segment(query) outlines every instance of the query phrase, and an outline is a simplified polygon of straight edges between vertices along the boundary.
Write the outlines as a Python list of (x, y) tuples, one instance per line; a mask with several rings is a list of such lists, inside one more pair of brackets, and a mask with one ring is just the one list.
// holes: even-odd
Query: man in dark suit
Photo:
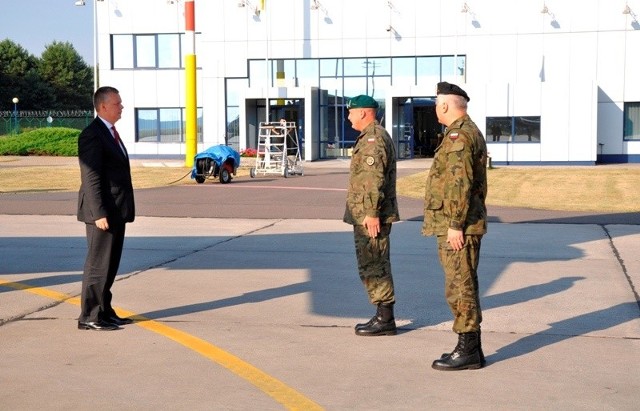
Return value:
[(78, 329), (103, 331), (119, 329), (121, 325), (132, 323), (131, 319), (118, 317), (111, 305), (112, 297), (111, 289), (120, 264), (125, 234), (125, 226), (127, 222), (133, 222), (135, 217), (134, 196), (128, 154), (115, 128), (115, 124), (121, 117), (123, 106), (118, 90), (112, 87), (101, 87), (95, 92), (93, 100), (97, 116), (80, 134), (78, 142), (78, 153), (81, 177), (81, 186), (79, 191), (77, 219), (85, 223), (88, 248), (82, 280), (81, 313), (78, 322)]

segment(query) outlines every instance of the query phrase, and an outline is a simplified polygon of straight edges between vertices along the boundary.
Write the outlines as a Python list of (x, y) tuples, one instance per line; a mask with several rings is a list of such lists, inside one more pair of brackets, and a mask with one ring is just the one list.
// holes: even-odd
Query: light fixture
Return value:
[(629, 6), (628, 4), (625, 4), (625, 7), (623, 11), (622, 10), (622, 14), (631, 16), (634, 20), (635, 21), (637, 21), (637, 16)]
[(551, 20), (550, 23), (554, 28), (560, 28), (560, 25), (555, 16), (549, 9), (546, 4), (545, 2), (542, 9), (540, 12), (541, 14), (549, 16)]
[[(93, 41), (94, 45), (93, 50), (93, 60), (94, 68), (93, 66), (94, 76), (94, 92), (99, 86), (99, 82), (98, 75), (99, 77), (98, 62), (98, 31), (97, 8), (97, 2), (100, 1), (101, 2), (105, 0), (94, 0), (93, 7)], [(85, 0), (78, 0), (73, 4), (76, 6), (85, 6), (86, 4)]]
[(554, 14), (550, 12), (549, 8), (547, 7), (546, 3), (543, 3), (543, 7), (540, 13), (543, 14), (549, 15), (552, 19), (556, 19), (555, 18)]
[(476, 28), (480, 28), (481, 26), (479, 21), (478, 20), (476, 15), (471, 9), (465, 1), (460, 11), (461, 13), (470, 15), (471, 17), (471, 24)]
[(253, 6), (251, 2), (248, 0), (241, 0), (238, 4), (237, 6), (240, 8), (243, 8), (247, 6), (252, 9), (256, 17), (259, 17), (260, 15), (260, 10), (257, 6)]
[(321, 4), (319, 0), (313, 0), (311, 5), (310, 7), (312, 11), (316, 11), (318, 10), (324, 13), (326, 17), (327, 14), (328, 16), (328, 10)]

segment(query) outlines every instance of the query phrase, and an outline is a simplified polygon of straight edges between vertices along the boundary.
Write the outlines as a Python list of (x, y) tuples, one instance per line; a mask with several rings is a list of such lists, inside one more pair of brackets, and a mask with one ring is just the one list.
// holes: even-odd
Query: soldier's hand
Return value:
[(458, 251), (462, 249), (464, 245), (465, 240), (464, 238), (464, 234), (462, 230), (456, 230), (449, 228), (447, 236), (447, 241), (450, 245), (453, 250)]
[(366, 216), (363, 221), (363, 225), (367, 230), (371, 238), (376, 238), (377, 236), (380, 232), (380, 221), (378, 217), (372, 217)]

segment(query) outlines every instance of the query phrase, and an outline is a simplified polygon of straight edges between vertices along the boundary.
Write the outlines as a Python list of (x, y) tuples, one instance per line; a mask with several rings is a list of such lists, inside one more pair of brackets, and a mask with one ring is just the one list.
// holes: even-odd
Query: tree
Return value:
[(93, 72), (91, 67), (87, 66), (83, 59), (69, 42), (55, 42), (46, 46), (38, 65), (38, 72), (40, 76), (56, 97), (55, 108), (60, 110), (77, 109), (92, 110), (93, 80)]
[[(19, 45), (7, 39), (0, 42), (0, 110), (13, 110), (12, 98), (16, 97), (20, 98), (21, 108), (23, 103), (29, 106), (30, 99), (27, 96), (30, 85), (27, 80), (28, 75), (33, 75), (37, 66), (37, 59)], [(29, 77), (32, 81), (34, 79)]]

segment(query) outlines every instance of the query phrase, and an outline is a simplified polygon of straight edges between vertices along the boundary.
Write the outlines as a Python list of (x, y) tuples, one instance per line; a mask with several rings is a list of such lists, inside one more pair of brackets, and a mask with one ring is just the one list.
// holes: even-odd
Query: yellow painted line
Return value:
[[(117, 314), (122, 317), (129, 317), (136, 321), (134, 324), (148, 330), (168, 338), (194, 351), (227, 369), (255, 386), (289, 410), (324, 410), (321, 406), (299, 393), (282, 382), (239, 358), (204, 340), (161, 323), (116, 307)], [(66, 294), (43, 288), (24, 284), (0, 280), (0, 286), (24, 291), (41, 296), (75, 305), (80, 306), (80, 297), (73, 297)]]

